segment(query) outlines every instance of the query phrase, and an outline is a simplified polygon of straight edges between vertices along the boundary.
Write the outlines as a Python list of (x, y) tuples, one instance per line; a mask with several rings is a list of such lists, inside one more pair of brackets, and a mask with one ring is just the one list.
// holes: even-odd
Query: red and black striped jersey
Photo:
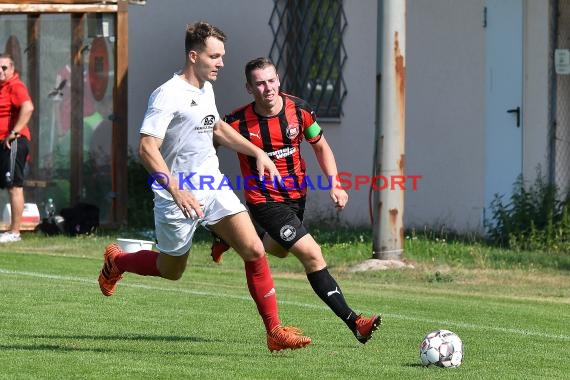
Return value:
[(274, 179), (259, 180), (259, 176), (255, 158), (238, 153), (246, 202), (253, 203), (280, 202), (292, 199), (298, 199), (306, 195), (305, 173), (306, 169), (304, 160), (301, 155), (300, 145), (304, 137), (311, 144), (318, 142), (322, 136), (322, 132), (316, 121), (315, 113), (307, 102), (299, 98), (283, 93), (279, 93), (283, 100), (283, 109), (276, 116), (266, 117), (260, 115), (255, 112), (253, 102), (235, 110), (225, 117), (226, 121), (243, 136), (257, 146), (264, 150), (273, 161), (282, 177), (281, 183)]

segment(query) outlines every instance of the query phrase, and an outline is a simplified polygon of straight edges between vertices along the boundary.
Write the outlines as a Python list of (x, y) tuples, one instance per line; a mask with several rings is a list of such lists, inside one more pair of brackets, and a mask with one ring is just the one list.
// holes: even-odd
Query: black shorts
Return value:
[[(17, 153), (13, 172), (10, 171), (10, 156), (11, 150), (4, 147), (4, 140), (1, 141), (2, 146), (0, 148), (0, 189), (3, 189), (11, 187), (23, 187), (24, 179), (24, 171), (29, 151), (29, 141), (24, 137), (21, 136), (15, 140), (17, 143)], [(7, 178), (6, 173), (10, 172), (9, 178), (11, 179), (11, 183), (7, 182)]]
[(298, 200), (283, 202), (276, 202), (255, 204), (247, 203), (247, 205), (257, 231), (260, 233), (264, 231), (268, 233), (275, 241), (288, 250), (300, 239), (309, 233), (303, 223), (303, 219), (305, 208), (305, 198)]

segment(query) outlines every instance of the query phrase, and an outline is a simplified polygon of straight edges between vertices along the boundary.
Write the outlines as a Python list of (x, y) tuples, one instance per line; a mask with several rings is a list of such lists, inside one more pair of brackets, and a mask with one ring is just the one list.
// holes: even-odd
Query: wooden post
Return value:
[[(27, 40), (28, 52), (27, 51), (28, 59), (28, 89), (34, 105), (34, 110), (29, 125), (32, 141), (39, 141), (40, 136), (39, 117), (41, 111), (40, 93), (39, 64), (39, 58), (40, 54), (39, 47), (39, 42), (40, 14), (28, 14), (27, 17), (28, 42)], [(30, 143), (30, 156), (32, 157), (31, 166), (31, 175), (38, 178), (39, 158), (39, 143)], [(40, 200), (35, 199), (36, 202)]]
[(70, 142), (70, 204), (74, 206), (81, 198), (82, 186), (83, 146), (84, 90), (84, 63), (83, 54), (84, 28), (86, 15), (82, 13), (72, 13), (71, 18), (71, 89)]
[(128, 197), (127, 190), (128, 132), (128, 1), (124, 0), (118, 0), (118, 10), (116, 17), (117, 38), (116, 43), (115, 87), (113, 111), (115, 117), (113, 122), (112, 145), (112, 151), (113, 179), (112, 186), (114, 194), (112, 218), (114, 223), (121, 225), (127, 224)]

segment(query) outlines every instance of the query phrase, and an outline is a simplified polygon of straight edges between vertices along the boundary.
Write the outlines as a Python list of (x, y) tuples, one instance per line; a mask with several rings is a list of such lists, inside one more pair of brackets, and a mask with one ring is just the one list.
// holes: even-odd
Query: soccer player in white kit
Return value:
[(267, 334), (267, 344), (270, 351), (302, 348), (311, 343), (311, 338), (302, 335), (298, 328), (281, 326), (273, 281), (262, 242), (257, 235), (248, 213), (230, 187), (222, 185), (224, 177), (220, 172), (214, 143), (255, 158), (260, 175), (279, 176), (275, 166), (267, 155), (244, 138), (219, 117), (211, 81), (215, 81), (223, 63), (225, 35), (220, 29), (205, 22), (198, 22), (187, 27), (185, 42), (186, 61), (184, 68), (152, 93), (140, 132), (139, 154), (141, 161), (153, 178), (155, 228), (159, 252), (144, 250), (129, 254), (122, 252), (117, 244), (110, 244), (106, 247), (103, 267), (99, 276), (100, 289), (105, 296), (111, 296), (124, 272), (176, 280), (180, 279), (185, 269), (195, 230), (200, 224), (211, 230), (231, 245), (244, 261), (248, 287), (264, 323)]

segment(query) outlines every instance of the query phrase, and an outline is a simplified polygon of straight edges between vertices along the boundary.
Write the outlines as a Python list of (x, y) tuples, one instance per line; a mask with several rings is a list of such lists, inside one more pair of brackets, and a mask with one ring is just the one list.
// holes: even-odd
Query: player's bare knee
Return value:
[(247, 261), (251, 261), (262, 258), (265, 254), (265, 250), (260, 240), (253, 240), (243, 244), (236, 250), (243, 259)]
[(161, 276), (166, 279), (170, 280), (175, 281), (179, 280), (182, 276), (184, 272), (184, 269), (180, 270), (172, 270), (164, 272), (165, 273), (161, 272)]
[(311, 273), (325, 268), (327, 264), (324, 258), (320, 249), (307, 252), (303, 252), (296, 255), (302, 263), (307, 273)]
[(167, 265), (163, 263), (159, 262), (158, 267), (162, 278), (175, 281), (180, 279), (184, 272), (186, 267), (186, 263), (182, 264), (174, 265)]
[(250, 257), (257, 259), (264, 257), (266, 253), (264, 248), (262, 244), (256, 244), (252, 246), (251, 246), (249, 250), (250, 252)]
[(320, 246), (317, 246), (313, 248), (302, 253), (303, 256), (307, 258), (307, 260), (313, 261), (316, 262), (324, 262), (324, 259)]

